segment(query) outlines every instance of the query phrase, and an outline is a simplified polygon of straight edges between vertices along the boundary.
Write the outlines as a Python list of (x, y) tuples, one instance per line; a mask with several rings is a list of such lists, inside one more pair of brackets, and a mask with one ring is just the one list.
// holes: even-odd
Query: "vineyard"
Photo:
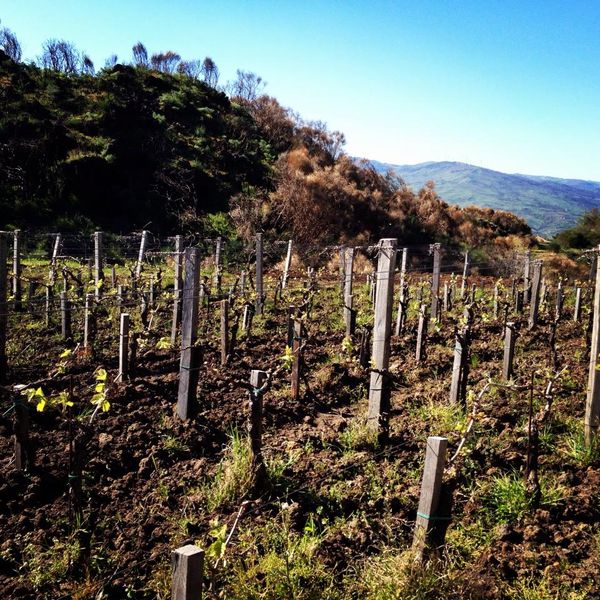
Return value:
[(594, 291), (600, 272), (594, 252), (588, 255), (592, 264), (567, 265), (543, 252), (529, 251), (486, 259), (438, 245), (403, 248), (392, 238), (371, 246), (303, 246), (256, 236), (251, 245), (223, 239), (157, 238), (148, 232), (127, 236), (32, 235), (0, 232), (0, 588), (3, 598), (298, 598), (482, 598), (577, 599), (600, 597), (600, 452), (596, 439), (600, 407), (600, 299)]

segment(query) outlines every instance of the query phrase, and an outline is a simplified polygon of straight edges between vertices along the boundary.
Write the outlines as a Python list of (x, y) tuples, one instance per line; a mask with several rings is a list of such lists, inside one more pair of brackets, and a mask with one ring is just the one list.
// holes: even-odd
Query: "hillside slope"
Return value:
[(373, 161), (369, 161), (378, 171), (383, 172), (392, 169), (415, 191), (424, 186), (427, 181), (431, 180), (435, 181), (437, 193), (448, 202), (464, 206), (472, 204), (510, 211), (526, 219), (535, 233), (549, 237), (561, 230), (573, 225), (581, 214), (595, 207), (600, 207), (600, 182), (509, 174), (458, 162), (428, 162), (415, 165), (395, 165)]

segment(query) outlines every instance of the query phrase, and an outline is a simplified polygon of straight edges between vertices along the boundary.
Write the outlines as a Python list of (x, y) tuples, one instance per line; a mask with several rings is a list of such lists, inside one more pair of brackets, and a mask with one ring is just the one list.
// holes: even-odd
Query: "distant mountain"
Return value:
[(600, 182), (504, 173), (459, 162), (429, 162), (412, 165), (394, 165), (371, 160), (370, 162), (377, 171), (384, 172), (393, 169), (415, 192), (431, 180), (434, 181), (436, 191), (446, 202), (462, 206), (475, 205), (510, 211), (526, 219), (534, 232), (544, 236), (551, 236), (561, 230), (573, 225), (581, 214), (593, 208), (600, 208)]

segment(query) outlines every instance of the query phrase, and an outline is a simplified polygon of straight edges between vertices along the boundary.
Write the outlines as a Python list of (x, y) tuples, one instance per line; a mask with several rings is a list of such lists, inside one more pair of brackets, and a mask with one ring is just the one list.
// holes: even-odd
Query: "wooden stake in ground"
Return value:
[(281, 284), (281, 288), (285, 289), (287, 285), (287, 281), (289, 277), (289, 272), (291, 267), (292, 255), (293, 242), (291, 239), (288, 241), (287, 252), (284, 267), (283, 275)]
[(262, 314), (263, 308), (264, 293), (263, 292), (263, 233), (256, 233), (256, 281), (255, 285), (256, 297), (256, 314)]
[(427, 332), (428, 320), (428, 314), (427, 307), (424, 303), (420, 305), (419, 314), (415, 358), (418, 363), (425, 359), (425, 351)]
[(528, 327), (531, 330), (537, 325), (540, 300), (540, 291), (542, 275), (542, 261), (535, 261), (533, 265), (534, 269), (532, 287), (531, 285), (530, 313)]
[(94, 271), (95, 293), (96, 298), (100, 298), (102, 294), (102, 283), (104, 279), (103, 268), (103, 233), (97, 230), (94, 234)]
[(346, 335), (352, 335), (354, 331), (353, 324), (353, 297), (353, 272), (354, 256), (355, 248), (346, 248), (345, 252), (344, 261), (344, 320), (346, 328)]
[(582, 288), (577, 286), (575, 296), (575, 305), (574, 307), (573, 320), (578, 323), (581, 319), (581, 308)]
[(0, 383), (5, 383), (7, 375), (7, 361), (6, 348), (8, 320), (7, 287), (7, 277), (8, 233), (0, 230)]
[(124, 382), (129, 374), (129, 362), (128, 357), (129, 341), (130, 316), (126, 313), (120, 314), (119, 354), (119, 366), (118, 381)]
[(464, 300), (466, 292), (467, 278), (470, 265), (469, 258), (469, 254), (466, 250), (464, 258), (464, 264), (461, 285), (461, 289), (460, 296), (461, 300)]
[(266, 470), (263, 459), (262, 450), (262, 400), (263, 392), (262, 388), (267, 379), (267, 372), (260, 370), (252, 370), (250, 381), (251, 388), (250, 393), (250, 400), (249, 421), (248, 426), (252, 452), (252, 460), (254, 476), (255, 489), (262, 489), (266, 480)]
[(431, 290), (431, 318), (439, 321), (439, 293), (440, 285), (441, 263), (441, 244), (436, 243), (431, 245), (431, 251), (433, 254), (433, 266)]
[(69, 301), (67, 297), (67, 292), (63, 290), (60, 294), (61, 325), (61, 334), (63, 339), (67, 340), (71, 339), (72, 334), (71, 327), (71, 309)]
[(147, 230), (143, 230), (141, 238), (139, 251), (138, 258), (136, 265), (135, 274), (136, 279), (139, 279), (142, 269), (144, 259), (148, 241), (148, 237), (149, 233)]
[(16, 229), (13, 233), (13, 304), (15, 311), (20, 311), (22, 308), (22, 295), (21, 272), (21, 231)]
[(174, 267), (174, 286), (172, 323), (171, 334), (171, 344), (174, 348), (177, 341), (177, 335), (181, 319), (182, 277), (182, 260), (183, 256), (182, 252), (183, 248), (181, 235), (176, 235), (175, 240)]
[(94, 300), (94, 294), (86, 294), (85, 300), (84, 319), (84, 327), (83, 344), (83, 348), (85, 349), (89, 348), (90, 343), (91, 331), (92, 309)]
[(394, 334), (398, 336), (402, 333), (406, 317), (406, 294), (407, 296), (406, 281), (407, 258), (408, 248), (403, 248), (402, 253), (399, 289), (399, 298), (396, 322)]
[(372, 360), (373, 367), (371, 372), (369, 393), (368, 422), (370, 428), (377, 431), (382, 441), (387, 437), (389, 416), (391, 387), (387, 371), (389, 367), (391, 326), (393, 301), (394, 276), (397, 248), (397, 240), (393, 238), (380, 240), (376, 282), (377, 292), (375, 301)]
[(526, 304), (530, 299), (530, 284), (531, 254), (530, 250), (526, 252), (524, 264), (523, 285), (523, 303)]
[[(593, 308), (593, 321), (591, 343), (586, 406), (584, 426), (585, 426), (585, 440), (588, 447), (596, 442), (597, 431), (600, 423), (600, 315), (600, 261), (596, 260), (596, 278)], [(600, 254), (600, 246), (598, 246), (598, 251)]]
[(227, 362), (229, 345), (229, 301), (225, 299), (220, 302), (221, 306), (221, 337), (220, 341), (221, 359), (221, 366), (225, 366)]
[(204, 551), (196, 546), (191, 544), (179, 548), (172, 552), (172, 581), (171, 600), (201, 600), (203, 597), (203, 583)]
[(432, 436), (427, 439), (427, 446), (420, 498), (418, 507), (413, 540), (413, 546), (417, 559), (421, 560), (428, 545), (432, 527), (439, 518), (437, 511), (439, 503), (444, 469), (446, 460), (447, 438)]
[(515, 322), (507, 322), (505, 328), (504, 354), (503, 361), (502, 378), (506, 381), (510, 380), (513, 374), (513, 363), (516, 335)]
[(200, 349), (195, 345), (197, 337), (198, 321), (199, 286), (200, 260), (200, 250), (196, 248), (188, 248), (185, 252), (185, 276), (182, 305), (182, 344), (177, 409), (177, 415), (182, 419), (187, 419), (192, 417), (196, 409), (196, 391), (200, 366)]
[(59, 254), (62, 243), (62, 237), (60, 233), (56, 233), (51, 260), (52, 265), (55, 267)]
[(450, 392), (450, 404), (460, 403), (464, 406), (466, 403), (466, 387), (468, 375), (468, 365), (470, 338), (470, 327), (467, 325), (463, 327), (461, 332), (456, 332), (454, 359)]
[(293, 352), (293, 357), (291, 377), (291, 392), (292, 398), (295, 402), (299, 399), (300, 387), (300, 373), (302, 365), (302, 351), (301, 349), (303, 341), (303, 328), (301, 319), (294, 319), (294, 335), (292, 348)]

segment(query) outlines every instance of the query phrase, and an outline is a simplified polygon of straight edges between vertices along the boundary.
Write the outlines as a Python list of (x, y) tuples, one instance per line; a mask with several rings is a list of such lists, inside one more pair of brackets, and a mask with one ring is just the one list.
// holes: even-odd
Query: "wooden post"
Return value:
[(148, 236), (149, 232), (147, 230), (143, 230), (142, 233), (138, 258), (135, 271), (135, 276), (137, 280), (140, 277), (148, 240)]
[(294, 327), (295, 313), (296, 309), (295, 306), (289, 306), (287, 313), (287, 334), (286, 347), (293, 348), (294, 332)]
[(440, 285), (441, 263), (441, 244), (436, 243), (431, 245), (431, 249), (433, 254), (433, 267), (431, 291), (431, 318), (439, 321), (439, 291)]
[(178, 234), (175, 238), (174, 269), (174, 288), (173, 301), (174, 301), (172, 318), (171, 339), (171, 343), (172, 347), (175, 347), (177, 339), (178, 328), (181, 320), (182, 278), (182, 236)]
[(120, 316), (119, 354), (119, 366), (118, 381), (124, 382), (129, 374), (129, 362), (128, 358), (129, 342), (129, 331), (130, 319), (129, 314), (123, 312)]
[(562, 281), (563, 280), (559, 280), (557, 287), (556, 293), (556, 297), (555, 316), (556, 320), (560, 320), (562, 316), (562, 311), (563, 309), (564, 299)]
[(179, 548), (172, 552), (172, 585), (171, 600), (202, 600), (203, 592), (204, 551), (196, 546), (190, 544)]
[(262, 314), (264, 297), (263, 292), (263, 233), (256, 233), (256, 281), (255, 285), (256, 297), (256, 314)]
[(468, 325), (463, 327), (461, 332), (456, 333), (454, 357), (450, 394), (450, 404), (460, 403), (463, 407), (466, 403), (466, 386), (468, 374), (468, 361), (470, 328)]
[(463, 271), (461, 285), (461, 289), (460, 296), (461, 300), (464, 300), (466, 292), (467, 278), (470, 265), (469, 256), (469, 252), (465, 250)]
[(7, 283), (8, 233), (0, 230), (0, 383), (5, 383), (7, 375), (7, 362), (6, 347), (8, 322)]
[(513, 364), (515, 345), (516, 335), (515, 322), (507, 322), (505, 328), (504, 352), (503, 361), (502, 378), (507, 381), (511, 379), (513, 374)]
[(357, 311), (354, 309), (353, 304), (354, 295), (350, 294), (349, 296), (346, 296), (345, 304), (345, 308), (347, 309), (349, 317), (348, 321), (346, 322), (346, 326), (345, 335), (350, 336), (354, 335), (356, 327), (356, 315)]
[(446, 460), (447, 438), (435, 436), (427, 438), (427, 446), (420, 498), (418, 507), (413, 540), (413, 549), (420, 561), (429, 542), (431, 530), (436, 520), (440, 497), (444, 469)]
[(369, 402), (367, 419), (370, 428), (377, 431), (382, 441), (387, 437), (388, 431), (391, 387), (387, 371), (389, 367), (391, 325), (393, 301), (394, 276), (397, 248), (397, 240), (393, 238), (380, 240), (376, 283), (377, 291), (375, 303), (372, 356), (373, 369), (370, 378)]
[(523, 283), (523, 301), (525, 305), (530, 299), (530, 285), (531, 256), (531, 252), (528, 250), (525, 256), (524, 266)]
[(427, 334), (428, 319), (427, 306), (423, 303), (421, 303), (419, 311), (419, 316), (417, 334), (416, 348), (415, 357), (417, 362), (423, 361), (425, 357), (425, 345)]
[(355, 248), (346, 248), (345, 252), (344, 261), (344, 319), (346, 330), (346, 335), (351, 335), (353, 332), (352, 324), (353, 318), (352, 294), (353, 296), (353, 272), (354, 256)]
[(95, 294), (96, 298), (100, 298), (102, 295), (102, 283), (104, 278), (103, 269), (103, 233), (97, 230), (94, 234), (94, 272)]
[(581, 306), (582, 288), (577, 286), (576, 290), (575, 303), (573, 318), (574, 322), (579, 322), (581, 319)]
[(535, 327), (537, 323), (540, 299), (540, 289), (542, 274), (542, 261), (535, 261), (533, 265), (534, 266), (533, 281), (531, 288), (530, 307), (530, 313), (528, 326), (531, 331)]
[(120, 314), (123, 310), (123, 306), (125, 298), (125, 288), (123, 285), (119, 284), (117, 288), (117, 305), (119, 313)]
[(285, 289), (287, 285), (287, 281), (289, 276), (289, 272), (291, 267), (292, 255), (293, 241), (290, 239), (288, 242), (287, 252), (286, 256), (282, 281), (281, 285), (282, 289)]
[(340, 286), (340, 290), (343, 298), (344, 297), (345, 283), (345, 270), (346, 250), (346, 246), (342, 244), (339, 248), (339, 268)]
[(61, 325), (61, 335), (64, 340), (68, 340), (72, 337), (71, 326), (71, 317), (70, 304), (67, 297), (67, 293), (63, 290), (60, 294)]
[(291, 377), (291, 392), (292, 398), (295, 402), (299, 399), (300, 387), (300, 372), (302, 363), (301, 348), (303, 341), (303, 328), (301, 319), (294, 319), (294, 335), (292, 349), (294, 354), (293, 359)]
[(182, 319), (182, 344), (177, 409), (177, 415), (182, 419), (188, 419), (196, 412), (196, 393), (200, 364), (200, 349), (194, 345), (197, 338), (199, 290), (200, 252), (199, 248), (187, 248), (185, 252), (185, 278), (183, 292)]
[[(585, 418), (584, 424), (586, 445), (589, 446), (596, 442), (597, 432), (600, 421), (600, 308), (600, 261), (596, 260), (596, 277), (593, 310), (593, 320), (591, 344)], [(598, 252), (600, 252), (600, 246), (598, 246)]]
[(20, 311), (22, 307), (21, 262), (21, 231), (16, 229), (13, 233), (13, 291), (13, 299), (15, 311)]
[(399, 289), (399, 298), (396, 322), (394, 334), (398, 336), (402, 333), (406, 319), (407, 297), (406, 278), (408, 248), (403, 248), (402, 253)]
[(51, 322), (51, 314), (53, 295), (53, 286), (48, 283), (45, 287), (45, 309), (46, 327), (49, 327)]
[(221, 321), (220, 340), (221, 362), (221, 366), (223, 366), (227, 363), (229, 344), (229, 321), (228, 317), (229, 301), (225, 299), (220, 302), (221, 306)]
[(493, 317), (496, 321), (498, 319), (499, 309), (499, 288), (497, 283), (494, 287), (493, 296)]
[(261, 389), (267, 379), (267, 372), (260, 370), (252, 370), (250, 380), (251, 389), (249, 394), (250, 398), (249, 422), (248, 424), (252, 453), (252, 461), (255, 480), (255, 486), (258, 490), (262, 488), (266, 479), (266, 470), (263, 459), (262, 450), (262, 399), (263, 393)]
[(52, 264), (55, 268), (59, 254), (62, 242), (62, 237), (60, 233), (57, 233), (55, 237), (55, 241), (54, 243), (51, 261)]
[(92, 315), (91, 315), (94, 299), (94, 294), (86, 294), (85, 300), (84, 321), (84, 325), (83, 348), (86, 349), (90, 346), (90, 336), (91, 332), (90, 328)]

